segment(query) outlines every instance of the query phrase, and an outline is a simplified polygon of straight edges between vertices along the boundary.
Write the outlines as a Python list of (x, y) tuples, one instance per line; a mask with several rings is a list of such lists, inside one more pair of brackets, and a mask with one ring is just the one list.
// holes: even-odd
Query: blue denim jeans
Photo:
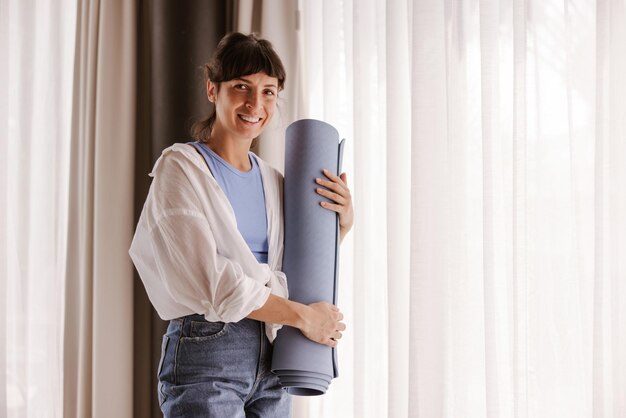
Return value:
[(263, 323), (246, 318), (237, 323), (207, 322), (202, 315), (191, 315), (171, 320), (163, 339), (161, 357), (158, 373), (158, 394), (161, 410), (166, 418), (183, 417), (217, 417), (221, 418), (240, 417), (274, 417), (279, 418), (291, 416), (291, 398), (279, 384), (278, 378), (270, 371), (272, 347), (265, 335)]

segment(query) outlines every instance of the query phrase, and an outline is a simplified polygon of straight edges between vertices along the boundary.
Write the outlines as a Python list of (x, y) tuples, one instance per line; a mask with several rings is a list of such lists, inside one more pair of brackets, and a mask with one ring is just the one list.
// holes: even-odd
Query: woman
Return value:
[[(205, 66), (208, 98), (214, 105), (213, 114), (193, 127), (194, 143), (174, 145), (165, 150), (153, 168), (153, 181), (137, 227), (130, 252), (151, 301), (162, 318), (170, 321), (162, 346), (158, 391), (161, 408), (166, 417), (241, 417), (245, 416), (290, 417), (291, 401), (270, 370), (272, 346), (277, 331), (283, 324), (298, 328), (312, 341), (335, 347), (345, 327), (342, 314), (334, 305), (322, 302), (305, 305), (288, 300), (286, 277), (281, 271), (283, 247), (281, 199), (282, 178), (279, 172), (249, 151), (253, 140), (259, 136), (274, 114), (278, 94), (284, 85), (285, 73), (282, 63), (269, 42), (251, 35), (232, 33), (221, 40), (209, 64)], [(325, 178), (318, 178), (317, 193), (335, 202), (320, 205), (339, 214), (341, 239), (353, 224), (353, 209), (345, 173), (338, 177), (325, 171)]]

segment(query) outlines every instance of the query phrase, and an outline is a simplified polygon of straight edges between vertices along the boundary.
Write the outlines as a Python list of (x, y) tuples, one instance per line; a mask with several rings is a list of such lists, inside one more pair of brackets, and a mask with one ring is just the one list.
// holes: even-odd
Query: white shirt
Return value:
[[(154, 178), (140, 217), (129, 253), (139, 273), (151, 302), (162, 319), (167, 320), (195, 313), (203, 314), (207, 321), (237, 322), (264, 305), (271, 293), (288, 298), (286, 275), (281, 272), (283, 252), (282, 174), (257, 157), (263, 181), (268, 225), (268, 264), (259, 264), (238, 229), (234, 212), (228, 200), (209, 170), (202, 156), (190, 145), (176, 144), (164, 150), (150, 174)], [(282, 325), (266, 324), (266, 334), (272, 342)]]

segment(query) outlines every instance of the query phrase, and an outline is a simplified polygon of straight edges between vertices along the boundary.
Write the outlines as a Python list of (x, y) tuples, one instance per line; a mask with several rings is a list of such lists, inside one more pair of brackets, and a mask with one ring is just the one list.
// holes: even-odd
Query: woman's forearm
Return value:
[(271, 293), (265, 304), (261, 308), (251, 312), (248, 316), (248, 318), (260, 321), (291, 326), (297, 328), (301, 328), (305, 309), (308, 308), (304, 305), (273, 294)]
[(248, 318), (261, 321), (291, 326), (299, 329), (305, 336), (313, 341), (333, 347), (335, 347), (338, 339), (342, 336), (341, 332), (345, 330), (345, 324), (340, 322), (343, 318), (343, 314), (333, 305), (326, 302), (318, 302), (306, 305), (286, 299), (276, 295), (270, 294), (269, 298), (261, 308), (251, 312), (248, 316)]

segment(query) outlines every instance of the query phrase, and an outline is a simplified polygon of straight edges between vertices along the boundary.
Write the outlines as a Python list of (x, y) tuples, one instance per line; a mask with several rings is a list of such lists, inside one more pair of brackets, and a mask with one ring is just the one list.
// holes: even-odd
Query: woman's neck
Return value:
[(233, 167), (241, 171), (249, 171), (252, 167), (248, 154), (252, 140), (238, 140), (229, 138), (226, 136), (217, 136), (212, 132), (211, 136), (207, 141), (207, 146)]

